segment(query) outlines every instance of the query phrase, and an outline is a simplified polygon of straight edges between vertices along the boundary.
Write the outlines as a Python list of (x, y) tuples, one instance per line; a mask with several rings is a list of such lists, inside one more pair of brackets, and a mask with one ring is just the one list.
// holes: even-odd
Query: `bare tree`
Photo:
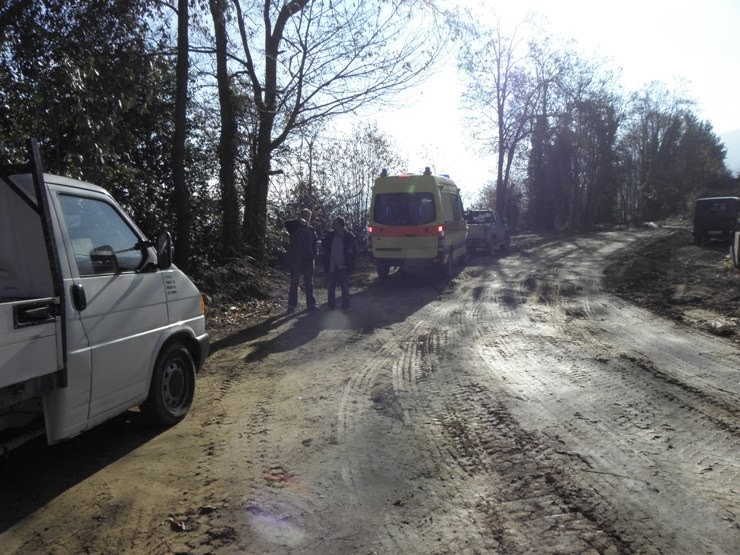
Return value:
[(470, 121), (476, 137), (497, 153), (496, 208), (501, 214), (507, 214), (508, 204), (508, 191), (514, 159), (524, 140), (531, 131), (531, 121), (537, 84), (532, 75), (527, 44), (521, 32), (526, 23), (519, 25), (510, 36), (503, 33), (499, 20), (492, 29), (478, 27), (467, 29), (470, 39), (461, 53), (460, 67), (469, 75), (469, 84), (464, 100), (468, 108), (475, 113), (475, 119)]
[(435, 27), (437, 14), (426, 0), (394, 0), (370, 2), (302, 0), (282, 2), (271, 0), (247, 5), (241, 0), (232, 0), (239, 29), (242, 53), (236, 61), (247, 77), (258, 115), (254, 138), (253, 156), (248, 166), (243, 230), (246, 243), (258, 259), (264, 259), (267, 200), (272, 154), (298, 129), (317, 121), (352, 112), (420, 82), (441, 54), (444, 33)]
[(209, 5), (214, 24), (216, 52), (216, 77), (218, 86), (220, 113), (220, 132), (218, 152), (219, 160), (219, 180), (223, 212), (222, 221), (222, 254), (228, 257), (240, 254), (242, 245), (239, 221), (239, 205), (236, 184), (237, 128), (234, 96), (232, 90), (231, 76), (228, 69), (228, 38), (226, 24), (227, 0), (209, 0)]
[(396, 151), (396, 147), (390, 138), (380, 131), (375, 122), (357, 124), (349, 134), (318, 126), (300, 133), (301, 140), (291, 148), (290, 159), (278, 156), (275, 160), (289, 168), (285, 175), (275, 179), (270, 191), (271, 208), (277, 209), (281, 214), (288, 215), (303, 207), (313, 210), (312, 222), (320, 234), (329, 231), (332, 219), (339, 214), (345, 218), (347, 228), (356, 235), (360, 249), (366, 244), (368, 211), (373, 183), (384, 167), (392, 173), (398, 173), (407, 167), (407, 161)]
[(602, 63), (583, 61), (572, 42), (559, 46), (548, 36), (530, 44), (531, 60), (535, 71), (536, 97), (528, 176), (529, 212), (533, 222), (538, 228), (551, 229), (556, 224), (570, 228), (610, 221), (613, 214), (615, 184), (613, 151), (618, 123), (618, 99), (612, 74), (602, 68)]
[(630, 220), (635, 219), (654, 218), (660, 210), (660, 195), (656, 187), (655, 173), (659, 169), (660, 155), (666, 148), (677, 123), (681, 116), (691, 106), (691, 102), (675, 91), (671, 91), (662, 82), (651, 82), (643, 90), (633, 93), (630, 98), (626, 125), (621, 134), (620, 143), (621, 164), (623, 169), (621, 198), (624, 205), (624, 215)]
[(396, 152), (396, 148), (392, 141), (380, 131), (374, 122), (355, 127), (350, 135), (339, 140), (325, 142), (320, 153), (320, 166), (329, 169), (322, 177), (325, 190), (334, 201), (334, 215), (341, 214), (345, 217), (346, 225), (358, 238), (358, 246), (362, 247), (366, 244), (368, 216), (372, 187), (375, 179), (384, 167), (392, 173), (397, 173), (407, 166), (407, 162)]
[(657, 219), (683, 213), (696, 195), (708, 192), (721, 185), (730, 176), (723, 162), (725, 155), (724, 148), (708, 122), (702, 122), (692, 111), (693, 101), (685, 97), (680, 86), (672, 90), (660, 82), (652, 82), (641, 91), (631, 94), (626, 124), (620, 137), (619, 150), (620, 162), (623, 173), (623, 183), (620, 199), (624, 204), (627, 219)]

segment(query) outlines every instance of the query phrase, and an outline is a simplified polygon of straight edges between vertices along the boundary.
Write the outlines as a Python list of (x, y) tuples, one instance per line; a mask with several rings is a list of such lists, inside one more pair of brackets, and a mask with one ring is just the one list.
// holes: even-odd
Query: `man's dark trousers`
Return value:
[(342, 295), (342, 308), (345, 309), (349, 308), (349, 277), (346, 269), (337, 269), (327, 274), (327, 290), (328, 304), (329, 308), (334, 308), (336, 303), (335, 296), (335, 290), (338, 282), (340, 286)]
[(298, 302), (298, 289), (301, 276), (303, 275), (306, 298), (306, 303), (308, 308), (315, 307), (316, 303), (314, 295), (313, 277), (314, 269), (314, 260), (310, 258), (291, 264), (291, 269), (289, 293), (288, 303), (289, 307), (293, 309), (297, 308)]

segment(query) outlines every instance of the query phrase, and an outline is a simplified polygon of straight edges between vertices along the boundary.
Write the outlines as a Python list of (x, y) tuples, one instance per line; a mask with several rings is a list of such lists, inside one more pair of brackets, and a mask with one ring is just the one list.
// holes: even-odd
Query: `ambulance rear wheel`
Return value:
[(376, 267), (377, 273), (379, 278), (386, 278), (389, 274), (390, 268), (390, 264), (381, 262), (377, 262)]
[(447, 260), (443, 268), (443, 273), (446, 278), (452, 278), (454, 275), (454, 260), (453, 253), (451, 250), (448, 255)]
[(143, 413), (155, 424), (166, 426), (171, 426), (182, 420), (188, 412), (194, 399), (196, 369), (192, 358), (186, 347), (179, 343), (171, 343), (160, 354), (154, 369), (147, 399), (141, 408)]
[(471, 258), (470, 251), (467, 247), (464, 254), (461, 258), (461, 262), (462, 266), (466, 267), (470, 265)]

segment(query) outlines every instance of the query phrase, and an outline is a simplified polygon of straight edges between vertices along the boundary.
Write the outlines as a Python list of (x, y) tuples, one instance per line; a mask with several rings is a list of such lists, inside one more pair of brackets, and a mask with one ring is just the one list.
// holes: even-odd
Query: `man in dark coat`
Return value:
[(290, 241), (287, 251), (287, 257), (290, 267), (290, 283), (287, 313), (294, 313), (298, 304), (298, 289), (301, 276), (303, 276), (306, 300), (308, 310), (316, 310), (316, 302), (313, 291), (314, 262), (317, 256), (318, 239), (315, 230), (309, 224), (312, 213), (307, 209), (301, 209), (299, 218), (286, 221), (284, 225), (290, 236)]
[(336, 304), (335, 293), (337, 282), (340, 286), (342, 295), (342, 308), (346, 310), (350, 308), (349, 275), (353, 270), (357, 251), (355, 237), (351, 232), (345, 229), (345, 220), (340, 215), (333, 220), (332, 229), (322, 241), (322, 262), (327, 275), (328, 309), (334, 309)]

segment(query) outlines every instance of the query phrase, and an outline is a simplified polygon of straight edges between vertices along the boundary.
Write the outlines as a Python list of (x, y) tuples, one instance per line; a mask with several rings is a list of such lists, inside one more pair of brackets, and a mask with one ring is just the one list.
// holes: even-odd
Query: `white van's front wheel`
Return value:
[(148, 397), (142, 408), (149, 418), (158, 424), (169, 426), (173, 425), (183, 419), (189, 410), (194, 397), (195, 383), (195, 366), (188, 350), (182, 345), (178, 343), (169, 344), (160, 354), (152, 378)]

